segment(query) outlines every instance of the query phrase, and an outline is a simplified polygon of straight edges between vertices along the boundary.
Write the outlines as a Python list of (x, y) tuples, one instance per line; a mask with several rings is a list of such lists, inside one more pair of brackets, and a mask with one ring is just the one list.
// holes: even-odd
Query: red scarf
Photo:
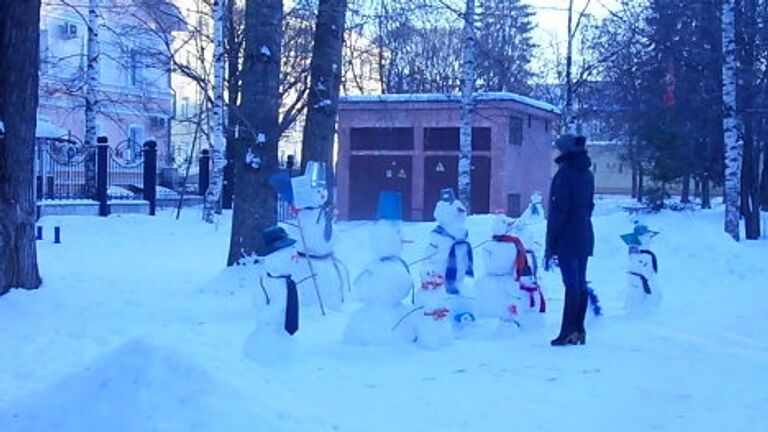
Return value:
[(517, 249), (517, 253), (515, 258), (516, 282), (520, 279), (522, 270), (528, 265), (527, 260), (526, 249), (521, 240), (517, 237), (509, 235), (496, 235), (492, 237), (494, 241), (505, 243), (514, 243)]

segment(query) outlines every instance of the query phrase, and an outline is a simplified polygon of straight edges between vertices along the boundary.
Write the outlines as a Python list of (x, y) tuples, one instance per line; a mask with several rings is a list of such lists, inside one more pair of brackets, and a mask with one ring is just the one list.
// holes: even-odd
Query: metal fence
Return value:
[(87, 158), (94, 156), (95, 148), (91, 146), (85, 146), (75, 136), (59, 139), (40, 139), (36, 141), (36, 158), (35, 163), (37, 196), (46, 199), (75, 199), (87, 197), (85, 171), (85, 162)]
[(110, 199), (117, 199), (138, 200), (143, 199), (144, 179), (144, 153), (140, 144), (131, 140), (126, 140), (108, 149), (107, 180), (108, 189), (107, 192)]

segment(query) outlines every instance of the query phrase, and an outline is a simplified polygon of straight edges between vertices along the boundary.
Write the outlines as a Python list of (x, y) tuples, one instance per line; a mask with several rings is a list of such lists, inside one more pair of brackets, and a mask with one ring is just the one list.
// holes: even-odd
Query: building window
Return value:
[(414, 148), (414, 132), (413, 128), (377, 128), (370, 127), (366, 128), (351, 128), (351, 150), (410, 150)]
[(140, 60), (140, 55), (137, 49), (130, 49), (127, 61), (126, 69), (127, 75), (128, 85), (133, 86), (138, 86), (141, 84), (142, 66)]
[(143, 143), (144, 137), (144, 127), (136, 125), (130, 125), (128, 132), (129, 147), (133, 149), (140, 149)]
[(521, 207), (521, 194), (517, 193), (509, 193), (507, 201), (508, 202), (507, 211), (508, 216), (513, 217), (518, 217), (522, 214)]
[(182, 98), (181, 107), (181, 114), (182, 118), (189, 118), (190, 101), (189, 97), (185, 96)]
[(509, 143), (511, 145), (520, 146), (523, 142), (523, 122), (522, 118), (516, 117), (510, 117)]

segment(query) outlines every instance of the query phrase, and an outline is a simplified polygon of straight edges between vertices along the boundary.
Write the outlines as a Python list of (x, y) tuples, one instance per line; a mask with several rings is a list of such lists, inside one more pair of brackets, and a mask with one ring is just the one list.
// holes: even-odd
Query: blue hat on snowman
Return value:
[(629, 246), (641, 246), (641, 242), (640, 238), (646, 235), (650, 235), (652, 237), (660, 233), (659, 232), (650, 230), (647, 226), (641, 223), (636, 223), (633, 232), (621, 235), (621, 239)]

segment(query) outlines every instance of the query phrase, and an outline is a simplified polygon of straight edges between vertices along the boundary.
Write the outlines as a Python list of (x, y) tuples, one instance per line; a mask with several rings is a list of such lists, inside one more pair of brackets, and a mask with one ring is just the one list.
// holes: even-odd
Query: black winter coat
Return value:
[(591, 217), (594, 206), (594, 177), (590, 169), (591, 161), (586, 152), (566, 153), (556, 159), (560, 166), (552, 181), (550, 189), (547, 226), (546, 247), (547, 253), (552, 256), (576, 258), (592, 256), (594, 247), (594, 235)]

